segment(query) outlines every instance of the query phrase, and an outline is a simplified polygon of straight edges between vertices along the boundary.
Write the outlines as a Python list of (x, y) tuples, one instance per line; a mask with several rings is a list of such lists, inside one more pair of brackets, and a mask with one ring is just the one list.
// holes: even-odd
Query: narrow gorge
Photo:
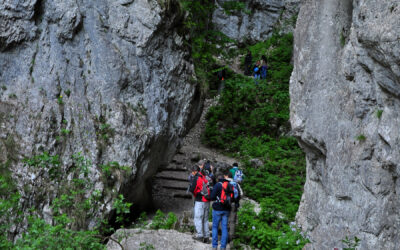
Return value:
[[(207, 249), (212, 246), (193, 241), (192, 196), (187, 192), (189, 169), (201, 159), (210, 159), (217, 169), (227, 169), (237, 160), (247, 176), (242, 186), (245, 193), (239, 208), (235, 238), (230, 242), (229, 249), (400, 249), (400, 223), (398, 190), (400, 125), (400, 3), (395, 0), (97, 0), (0, 0), (0, 249), (34, 248), (39, 249), (75, 248), (82, 249)], [(260, 81), (244, 73), (249, 52), (252, 68), (264, 55), (268, 62), (268, 76)], [(165, 228), (154, 226), (159, 215), (158, 209), (165, 213)], [(224, 71), (223, 80), (217, 75)]]

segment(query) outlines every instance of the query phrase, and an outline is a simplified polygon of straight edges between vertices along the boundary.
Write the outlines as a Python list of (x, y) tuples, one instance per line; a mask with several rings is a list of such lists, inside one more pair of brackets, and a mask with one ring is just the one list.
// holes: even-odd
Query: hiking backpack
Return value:
[(210, 164), (207, 169), (207, 166), (204, 167), (205, 171), (204, 169), (204, 176), (208, 182), (208, 186), (211, 187), (214, 185), (214, 181), (213, 178), (214, 176), (212, 172), (211, 171)]
[(238, 185), (240, 184), (236, 183), (238, 182), (232, 181), (231, 180), (230, 185), (234, 186), (233, 187), (233, 197), (236, 203), (239, 200), (240, 196)]
[(241, 182), (243, 179), (243, 174), (242, 170), (238, 169), (235, 171), (235, 174), (233, 180), (236, 182)]
[(231, 206), (232, 201), (233, 203), (233, 198), (234, 188), (233, 186), (228, 183), (230, 182), (223, 182), (222, 185), (222, 189), (220, 198), (218, 199), (220, 203), (224, 205), (225, 206)]
[(209, 194), (209, 186), (208, 186), (209, 184), (202, 179), (202, 187), (200, 193), (203, 196), (208, 200), (210, 199)]

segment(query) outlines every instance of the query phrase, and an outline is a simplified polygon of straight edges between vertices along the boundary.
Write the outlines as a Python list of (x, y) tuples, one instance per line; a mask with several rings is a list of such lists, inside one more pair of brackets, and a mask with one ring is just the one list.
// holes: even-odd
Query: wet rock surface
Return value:
[(309, 0), (301, 8), (295, 34), (295, 42), (294, 69), (290, 83), (292, 129), (306, 153), (307, 161), (307, 177), (303, 195), (297, 217), (297, 221), (304, 231), (308, 232), (311, 242), (305, 249), (328, 249), (344, 247), (341, 239), (357, 237), (360, 239), (360, 249), (400, 249), (400, 234), (399, 199), (398, 194), (400, 185), (397, 180), (399, 175), (399, 117), (400, 103), (398, 89), (400, 82), (399, 60), (400, 42), (400, 7), (398, 1), (393, 0), (385, 1), (332, 1)]

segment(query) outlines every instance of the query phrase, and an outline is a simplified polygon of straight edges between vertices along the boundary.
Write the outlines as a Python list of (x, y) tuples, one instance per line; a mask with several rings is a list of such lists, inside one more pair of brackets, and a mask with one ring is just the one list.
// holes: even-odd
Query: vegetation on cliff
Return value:
[[(291, 61), (293, 36), (291, 34), (283, 35), (276, 34), (267, 41), (249, 47), (255, 58), (259, 58), (263, 54), (267, 56), (269, 65), (268, 78), (256, 85), (254, 79), (231, 72), (226, 81), (224, 91), (220, 97), (219, 104), (211, 109), (207, 116), (208, 121), (204, 136), (204, 142), (238, 158), (242, 161), (246, 177), (243, 186), (246, 195), (261, 204), (261, 212), (257, 215), (250, 204), (246, 204), (239, 211), (236, 243), (243, 243), (262, 249), (301, 249), (306, 241), (297, 230), (293, 222), (300, 200), (305, 179), (305, 157), (294, 138), (287, 135), (289, 131), (289, 80), (292, 69)], [(250, 161), (255, 158), (262, 161), (262, 165), (256, 168)]]
[[(105, 195), (95, 187), (89, 176), (89, 168), (92, 163), (79, 153), (71, 156), (71, 165), (65, 166), (60, 161), (58, 156), (45, 153), (24, 160), (24, 167), (31, 169), (33, 182), (25, 183), (23, 195), (17, 191), (10, 174), (4, 164), (0, 165), (1, 174), (0, 181), (0, 249), (104, 249), (103, 241), (110, 237), (105, 236), (115, 230), (97, 212), (108, 203), (101, 198)], [(111, 203), (116, 215), (114, 223), (123, 224), (132, 204), (125, 202), (124, 197), (111, 190), (110, 189)], [(101, 166), (103, 177), (108, 178), (117, 172), (124, 172), (126, 168), (114, 162)], [(45, 219), (43, 215), (46, 205), (52, 210), (45, 213), (52, 214), (52, 218)], [(24, 232), (19, 239), (14, 239), (15, 233), (22, 228)], [(27, 206), (28, 202), (30, 207), (28, 214), (21, 212), (22, 206)], [(91, 228), (85, 223), (90, 220), (97, 224)], [(43, 203), (47, 198), (51, 204)]]

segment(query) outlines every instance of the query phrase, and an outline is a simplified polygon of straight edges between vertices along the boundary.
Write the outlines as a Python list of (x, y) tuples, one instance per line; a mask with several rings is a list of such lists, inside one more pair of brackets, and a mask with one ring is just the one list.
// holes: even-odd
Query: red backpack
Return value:
[(230, 206), (233, 201), (234, 187), (228, 182), (223, 182), (222, 185), (221, 197), (219, 198), (219, 202), (226, 206)]

